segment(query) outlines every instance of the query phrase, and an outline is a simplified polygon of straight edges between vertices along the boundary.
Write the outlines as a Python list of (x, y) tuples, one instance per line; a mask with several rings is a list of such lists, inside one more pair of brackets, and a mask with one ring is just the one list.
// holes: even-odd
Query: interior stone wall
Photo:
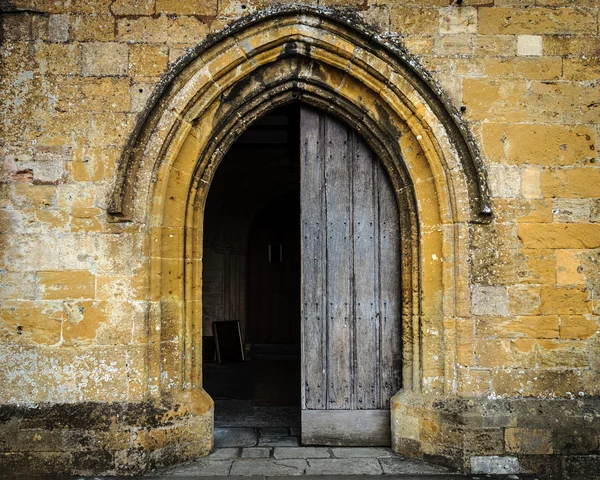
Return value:
[[(165, 281), (157, 289), (157, 262), (181, 276), (178, 252), (184, 241), (179, 231), (156, 227), (151, 214), (124, 220), (108, 214), (122, 155), (154, 92), (181, 67), (178, 60), (238, 19), (274, 8), (270, 1), (144, 0), (1, 0), (0, 105), (0, 471), (36, 473), (135, 473), (207, 453), (212, 446), (212, 401), (200, 390), (181, 389), (186, 371), (179, 354), (185, 330), (155, 323), (156, 313), (179, 318), (169, 300), (179, 288)], [(444, 217), (443, 251), (423, 256), (422, 268), (444, 261), (443, 316), (439, 324), (430, 324), (415, 385), (393, 397), (392, 421), (395, 450), (481, 473), (538, 472), (548, 478), (577, 478), (600, 469), (598, 434), (600, 382), (599, 292), (600, 282), (600, 173), (597, 150), (600, 119), (599, 6), (598, 0), (352, 0), (303, 2), (332, 17), (361, 19), (375, 38), (404, 48), (441, 89), (454, 112), (469, 129), (481, 154), (490, 190), (492, 218), (489, 222), (466, 222), (458, 229)], [(417, 146), (407, 132), (402, 141), (405, 160), (419, 170)], [(466, 188), (450, 199), (434, 189), (431, 197), (460, 211)], [(440, 183), (453, 176), (460, 167), (451, 165), (431, 175)], [(434, 208), (421, 199), (417, 211)], [(454, 245), (466, 246), (456, 254)]]

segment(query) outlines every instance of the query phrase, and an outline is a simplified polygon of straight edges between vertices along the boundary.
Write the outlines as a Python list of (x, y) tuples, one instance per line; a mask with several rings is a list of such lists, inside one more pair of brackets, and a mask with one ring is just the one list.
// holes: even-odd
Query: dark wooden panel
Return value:
[(325, 121), (326, 161), (325, 167), (327, 254), (326, 263), (327, 319), (328, 363), (327, 367), (328, 383), (328, 409), (351, 409), (352, 383), (352, 332), (353, 328), (351, 282), (353, 273), (352, 268), (353, 249), (351, 230), (352, 200), (351, 183), (352, 165), (347, 126), (327, 115)]
[(322, 132), (319, 113), (313, 110), (302, 108), (301, 113), (301, 226), (302, 248), (302, 362), (302, 408), (315, 409), (325, 409), (327, 404), (326, 353), (326, 318), (324, 281), (325, 267), (325, 246), (324, 229), (325, 221), (324, 168)]

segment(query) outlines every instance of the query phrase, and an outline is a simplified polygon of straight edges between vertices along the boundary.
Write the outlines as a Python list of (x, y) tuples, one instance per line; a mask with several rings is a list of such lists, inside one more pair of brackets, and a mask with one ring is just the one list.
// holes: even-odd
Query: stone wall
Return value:
[[(171, 364), (184, 371), (175, 352), (184, 338), (178, 329), (158, 334), (153, 312), (171, 315), (164, 293), (178, 295), (165, 283), (155, 290), (156, 234), (150, 215), (124, 222), (107, 212), (127, 141), (145, 113), (152, 92), (183, 67), (177, 60), (234, 21), (273, 6), (270, 1), (206, 0), (0, 0), (2, 15), (0, 155), (0, 405), (3, 437), (17, 440), (1, 441), (0, 471), (51, 470), (55, 472), (138, 473), (159, 465), (206, 453), (212, 446), (210, 398), (185, 392), (183, 379), (163, 375)], [(599, 470), (597, 399), (600, 394), (599, 284), (600, 279), (600, 175), (597, 148), (600, 120), (600, 3), (596, 0), (393, 0), (329, 1), (305, 2), (330, 16), (362, 19), (383, 40), (403, 46), (439, 85), (474, 137), (488, 174), (493, 220), (456, 230), (456, 244), (464, 239), (467, 271), (462, 271), (451, 308), (444, 309), (443, 332), (438, 332), (446, 364), (440, 375), (422, 375), (421, 385), (441, 384), (432, 396), (399, 395), (394, 405), (395, 449), (404, 453), (423, 456), (468, 470), (539, 471), (552, 478)], [(172, 253), (183, 237), (160, 230), (161, 259), (177, 261)], [(102, 418), (101, 426), (76, 422), (66, 427), (57, 420), (57, 411)], [(187, 450), (172, 447), (177, 429), (192, 429)], [(422, 358), (438, 356), (425, 342)], [(554, 426), (558, 410), (564, 413), (559, 430)], [(111, 431), (109, 444), (103, 444), (101, 432)], [(460, 437), (460, 451), (446, 448)], [(178, 390), (166, 400), (157, 392)], [(127, 410), (135, 412), (129, 421), (120, 419)], [(490, 418), (484, 427), (471, 419)]]

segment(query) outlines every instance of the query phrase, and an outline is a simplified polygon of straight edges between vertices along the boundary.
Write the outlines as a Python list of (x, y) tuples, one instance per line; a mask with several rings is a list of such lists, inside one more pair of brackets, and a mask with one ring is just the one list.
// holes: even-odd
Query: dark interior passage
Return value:
[[(300, 234), (298, 146), (299, 108), (293, 104), (279, 109), (258, 120), (245, 131), (232, 147), (219, 167), (210, 190), (205, 210), (203, 292), (204, 368), (204, 388), (215, 401), (215, 427), (299, 426), (300, 420)], [(212, 334), (213, 322), (239, 320), (244, 361), (224, 364), (216, 363)]]
[(248, 246), (248, 286), (249, 290), (248, 307), (248, 338), (257, 347), (264, 345), (300, 345), (300, 224), (299, 201), (296, 192), (277, 198), (267, 205), (257, 216), (250, 232)]

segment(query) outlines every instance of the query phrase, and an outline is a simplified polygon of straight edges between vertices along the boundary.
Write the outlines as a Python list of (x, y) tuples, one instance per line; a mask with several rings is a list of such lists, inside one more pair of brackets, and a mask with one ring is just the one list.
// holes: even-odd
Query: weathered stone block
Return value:
[(521, 171), (518, 167), (498, 165), (491, 165), (488, 170), (488, 177), (492, 194), (494, 197), (507, 198), (514, 198), (520, 196), (522, 182)]
[(600, 224), (547, 224), (523, 223), (518, 225), (518, 234), (520, 239), (526, 248), (552, 249), (571, 249), (600, 248)]
[(567, 456), (565, 459), (565, 480), (575, 480), (581, 478), (589, 478), (589, 480), (596, 480), (600, 479), (600, 455), (587, 455), (583, 456)]
[(480, 8), (479, 13), (479, 32), (485, 34), (548, 34), (571, 33), (595, 33), (595, 19), (584, 11), (572, 8), (563, 8), (556, 10), (548, 8), (532, 8), (528, 9), (518, 8)]
[(600, 63), (595, 56), (588, 57), (582, 56), (583, 57), (565, 59), (563, 64), (564, 68), (564, 76), (566, 80), (583, 81), (592, 81), (598, 78), (600, 74)]
[(471, 472), (475, 474), (496, 474), (503, 475), (520, 473), (521, 469), (517, 457), (509, 456), (473, 456), (471, 459)]
[(181, 15), (189, 15), (212, 16), (216, 15), (217, 11), (217, 0), (190, 0), (185, 2), (181, 2), (176, 0), (156, 0), (156, 13), (161, 13)]
[(127, 112), (130, 108), (129, 85), (129, 79), (123, 78), (108, 78), (86, 78), (82, 84), (82, 92), (86, 106), (90, 111), (109, 112)]
[(533, 81), (528, 89), (526, 98), (527, 112), (526, 118), (528, 122), (575, 124), (582, 122), (582, 106), (581, 97), (585, 90), (582, 86), (572, 82), (563, 82)]
[(3, 13), (2, 23), (1, 26), (3, 38), (8, 42), (20, 42), (32, 40), (32, 16), (28, 14)]
[(472, 311), (474, 315), (488, 315), (507, 316), (509, 313), (509, 309), (508, 292), (506, 287), (498, 286), (474, 286), (472, 294)]
[(583, 383), (580, 373), (575, 370), (565, 370), (561, 371), (540, 369), (518, 369), (500, 369), (492, 372), (492, 392), (496, 395), (510, 397), (516, 396), (529, 397), (561, 397), (581, 391)]
[(60, 302), (4, 302), (0, 311), (0, 319), (2, 323), (2, 336), (15, 342), (26, 342), (31, 344), (46, 345), (54, 345), (59, 343), (61, 337), (62, 321), (66, 318), (63, 306)]
[(517, 35), (517, 56), (542, 56), (543, 52), (543, 37), (539, 35)]
[(477, 319), (477, 336), (483, 338), (489, 338), (493, 337), (508, 338), (522, 337), (535, 338), (559, 338), (559, 318), (555, 315), (548, 316), (522, 316), (514, 318), (510, 317), (506, 318), (502, 317), (482, 317)]
[(586, 126), (521, 124), (517, 125), (488, 123), (483, 126), (485, 151), (492, 161), (519, 165), (524, 164), (545, 165), (572, 165), (584, 163), (596, 157), (596, 135), (593, 129)]
[(557, 250), (556, 253), (557, 275), (557, 283), (565, 285), (581, 285), (586, 284), (586, 277), (590, 272), (586, 271), (584, 264), (583, 255), (585, 254), (585, 250)]
[(138, 0), (134, 1), (126, 0), (115, 0), (111, 2), (110, 11), (116, 16), (136, 16), (151, 15), (155, 13), (155, 0)]
[(540, 311), (541, 300), (539, 287), (522, 285), (517, 285), (508, 287), (509, 299), (509, 310), (511, 314), (522, 315), (534, 315), (539, 313)]
[(271, 453), (271, 448), (265, 447), (252, 447), (248, 448), (243, 448), (241, 454), (241, 458), (269, 458)]
[(467, 108), (466, 112), (469, 118), (476, 120), (488, 119), (493, 121), (506, 122), (521, 122), (527, 119), (527, 107), (525, 101), (526, 93), (528, 88), (525, 80), (513, 79), (508, 80), (486, 79), (472, 79), (468, 78), (463, 81), (463, 103)]
[(130, 47), (129, 62), (129, 72), (132, 77), (157, 77), (165, 71), (168, 63), (168, 48), (165, 46), (143, 45), (133, 45)]
[(476, 36), (474, 39), (474, 54), (480, 56), (488, 56), (513, 57), (516, 52), (516, 40), (514, 35), (487, 35), (483, 36)]
[(592, 309), (590, 292), (585, 287), (573, 286), (543, 286), (541, 292), (542, 303), (541, 308), (542, 313), (547, 314), (582, 314), (591, 313)]
[(538, 198), (542, 197), (541, 182), (541, 170), (538, 168), (532, 167), (523, 168), (521, 173), (522, 179), (522, 191), (523, 197), (530, 199), (531, 198)]
[(43, 271), (38, 273), (38, 282), (41, 289), (41, 298), (46, 300), (76, 298), (93, 298), (95, 290), (95, 277), (88, 271)]
[(489, 78), (523, 78), (531, 80), (556, 80), (561, 78), (562, 74), (562, 59), (558, 57), (552, 58), (547, 57), (540, 59), (489, 58), (485, 60), (486, 67), (485, 72)]
[(477, 9), (472, 7), (457, 7), (453, 6), (451, 7), (439, 9), (439, 32), (443, 34), (476, 33), (477, 31)]
[(535, 340), (524, 338), (518, 338), (514, 339), (502, 339), (480, 340), (476, 340), (476, 357), (478, 366), (486, 368), (506, 368), (515, 367), (530, 368), (535, 365), (535, 345)]
[(114, 40), (115, 36), (115, 18), (111, 15), (78, 15), (71, 19), (71, 36), (74, 41), (85, 42), (109, 42)]
[(120, 76), (127, 74), (128, 62), (128, 46), (124, 44), (112, 42), (104, 43), (95, 43), (83, 43), (82, 49), (83, 74), (89, 76)]
[(117, 29), (116, 40), (137, 43), (166, 43), (168, 40), (167, 30), (169, 21), (166, 15), (162, 15), (157, 18), (146, 16), (132, 17), (128, 17), (117, 19)]
[(491, 388), (491, 372), (488, 370), (478, 369), (478, 370), (466, 368), (459, 368), (459, 394), (467, 396), (482, 396), (488, 394)]
[(51, 42), (65, 42), (69, 40), (70, 15), (60, 14), (62, 15), (50, 15), (48, 19), (47, 32), (47, 39)]
[(39, 64), (40, 72), (55, 75), (76, 75), (80, 73), (81, 69), (81, 52), (80, 45), (76, 44), (56, 44), (38, 43), (35, 48), (35, 59)]
[(587, 339), (597, 334), (600, 330), (599, 317), (590, 315), (560, 315), (560, 337), (568, 339)]
[(400, 7), (392, 7), (390, 13), (391, 29), (401, 34), (416, 34), (421, 35), (438, 33), (439, 29), (439, 14), (437, 9)]
[(513, 428), (507, 428), (505, 432), (506, 449), (509, 453), (532, 454), (553, 454), (552, 437), (552, 429), (535, 429)]
[(598, 442), (599, 438), (596, 430), (588, 428), (565, 429), (557, 428), (553, 430), (553, 437), (552, 441), (553, 447), (553, 451), (556, 453), (573, 455), (574, 454), (592, 454), (598, 451)]

